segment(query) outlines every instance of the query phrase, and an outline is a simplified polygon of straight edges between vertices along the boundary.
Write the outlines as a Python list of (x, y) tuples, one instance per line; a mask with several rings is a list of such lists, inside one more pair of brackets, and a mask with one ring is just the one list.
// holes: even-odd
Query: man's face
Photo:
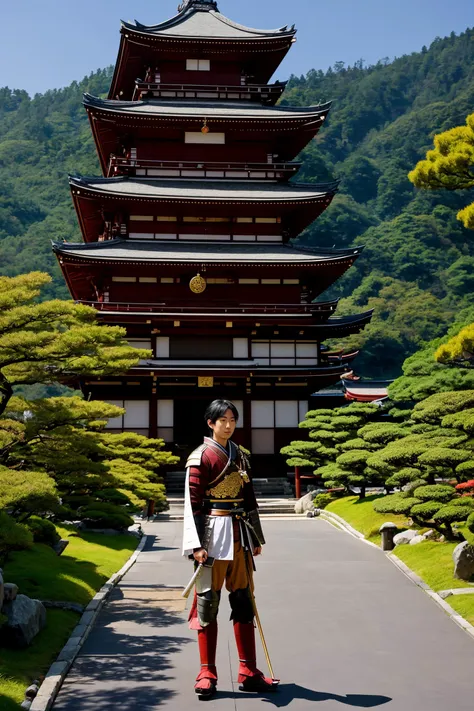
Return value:
[(214, 424), (208, 419), (208, 425), (213, 431), (216, 437), (220, 439), (227, 440), (231, 438), (234, 432), (236, 425), (236, 420), (234, 415), (229, 408)]

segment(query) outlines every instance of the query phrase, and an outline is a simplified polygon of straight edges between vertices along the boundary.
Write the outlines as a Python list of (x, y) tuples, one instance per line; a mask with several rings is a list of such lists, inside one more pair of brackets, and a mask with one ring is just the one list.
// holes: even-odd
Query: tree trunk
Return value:
[(365, 499), (366, 495), (366, 484), (364, 484), (360, 486), (359, 500)]
[(13, 394), (13, 390), (11, 385), (0, 370), (0, 415), (2, 415), (6, 408), (9, 401)]
[(458, 541), (464, 538), (461, 534), (455, 534), (452, 529), (451, 523), (445, 521), (444, 525), (445, 529), (443, 533), (445, 534), (446, 540), (451, 541), (453, 542)]

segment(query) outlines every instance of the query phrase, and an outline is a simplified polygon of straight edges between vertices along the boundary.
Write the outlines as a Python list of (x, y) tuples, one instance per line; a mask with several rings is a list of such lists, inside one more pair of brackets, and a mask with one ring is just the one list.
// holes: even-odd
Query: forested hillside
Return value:
[[(429, 49), (389, 62), (384, 60), (372, 67), (338, 65), (326, 72), (312, 70), (303, 78), (292, 77), (282, 103), (302, 106), (331, 99), (334, 103), (325, 127), (303, 154), (304, 165), (297, 180), (319, 181), (335, 177), (341, 178), (340, 192), (326, 213), (300, 237), (301, 243), (329, 246), (365, 245), (365, 251), (356, 266), (331, 289), (331, 295), (341, 297), (338, 315), (376, 308), (372, 325), (345, 345), (361, 345), (364, 350), (357, 362), (357, 370), (369, 377), (398, 376), (403, 360), (424, 342), (439, 336), (474, 303), (474, 233), (466, 231), (456, 219), (456, 211), (474, 199), (470, 194), (416, 191), (406, 176), (431, 145), (433, 134), (465, 122), (466, 116), (474, 111), (474, 29), (463, 34), (435, 40)], [(48, 270), (54, 277), (48, 296), (68, 297), (63, 281), (50, 251), (50, 239), (80, 239), (69, 192), (66, 173), (98, 174), (99, 170), (91, 134), (81, 102), (82, 91), (105, 94), (112, 71), (107, 68), (67, 88), (30, 99), (25, 92), (0, 88), (0, 274), (12, 275), (34, 269)]]

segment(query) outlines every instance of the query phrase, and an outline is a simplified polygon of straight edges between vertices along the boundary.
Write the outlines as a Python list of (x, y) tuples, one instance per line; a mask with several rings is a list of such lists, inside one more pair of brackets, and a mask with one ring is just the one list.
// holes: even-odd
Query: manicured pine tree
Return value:
[[(387, 484), (404, 487), (402, 491), (380, 499), (373, 503), (375, 510), (381, 513), (401, 513), (409, 516), (416, 525), (433, 527), (452, 541), (460, 536), (453, 529), (453, 524), (466, 522), (470, 529), (474, 531), (474, 499), (470, 496), (461, 497), (454, 485), (469, 478), (474, 470), (474, 441), (468, 436), (474, 421), (474, 391), (438, 393), (418, 403), (413, 410), (410, 420), (404, 425), (411, 431), (408, 435), (389, 443), (386, 447), (369, 458), (368, 465), (380, 472), (386, 479)], [(436, 479), (441, 479), (444, 483), (436, 483)]]
[[(39, 303), (40, 290), (52, 280), (47, 274), (33, 273), (12, 278), (0, 277), (0, 511), (7, 512), (18, 521), (28, 521), (35, 514), (60, 518), (80, 517), (98, 524), (123, 528), (133, 523), (127, 511), (148, 499), (154, 499), (159, 511), (167, 506), (164, 486), (158, 470), (162, 465), (175, 463), (177, 458), (163, 449), (164, 440), (152, 439), (133, 433), (111, 434), (104, 429), (108, 420), (123, 414), (124, 409), (99, 401), (88, 402), (77, 396), (31, 400), (13, 395), (15, 386), (28, 384), (70, 382), (82, 374), (106, 375), (124, 372), (149, 355), (149, 351), (131, 348), (124, 340), (125, 329), (97, 324), (95, 309), (58, 300)], [(3, 531), (9, 529), (2, 513)]]

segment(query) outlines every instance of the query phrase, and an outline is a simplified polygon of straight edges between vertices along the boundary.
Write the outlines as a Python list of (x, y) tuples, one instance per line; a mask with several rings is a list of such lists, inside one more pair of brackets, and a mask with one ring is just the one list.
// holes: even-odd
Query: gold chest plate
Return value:
[(218, 499), (231, 498), (236, 498), (241, 491), (243, 483), (242, 475), (238, 471), (234, 471), (222, 481), (214, 487), (207, 491), (206, 494)]

